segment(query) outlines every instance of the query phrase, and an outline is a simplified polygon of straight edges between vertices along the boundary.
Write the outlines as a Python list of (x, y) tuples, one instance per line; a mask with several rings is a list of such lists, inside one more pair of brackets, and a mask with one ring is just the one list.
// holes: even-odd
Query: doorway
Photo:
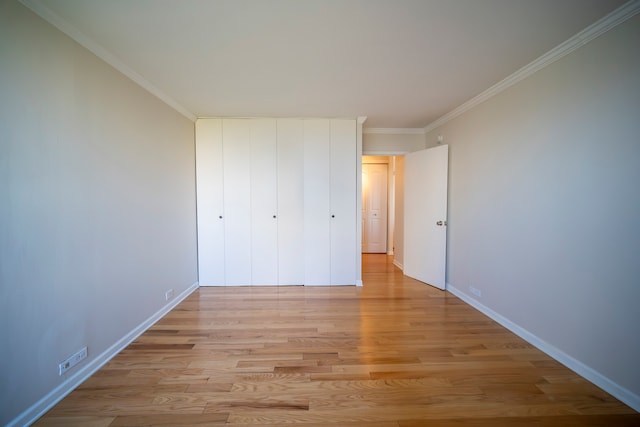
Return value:
[[(387, 165), (388, 194), (387, 215), (387, 254), (393, 256), (393, 264), (410, 276), (441, 289), (445, 287), (446, 252), (447, 204), (448, 146), (444, 145), (405, 154), (391, 154), (387, 156), (362, 156), (362, 171), (366, 171), (365, 163), (382, 163)], [(367, 216), (366, 209), (365, 181), (370, 177), (363, 174), (363, 206), (362, 219), (363, 241), (366, 228), (365, 220)], [(424, 203), (435, 212), (423, 211), (421, 206), (416, 206)], [(416, 176), (415, 171), (425, 172), (426, 176)], [(412, 158), (410, 171), (408, 165), (408, 158)], [(363, 254), (368, 253), (363, 248)]]
[(363, 163), (362, 168), (362, 253), (387, 253), (388, 221), (387, 223), (388, 209), (388, 163)]
[[(398, 245), (402, 245), (402, 237), (397, 235), (398, 220), (402, 223), (402, 218), (398, 218), (398, 212), (402, 215), (402, 207), (398, 210), (398, 201), (397, 197), (398, 191), (402, 197), (403, 189), (397, 187), (403, 185), (402, 171), (397, 171), (398, 163), (403, 164), (403, 156), (387, 155), (362, 155), (362, 162), (362, 231), (362, 254), (383, 254), (395, 256)], [(371, 192), (372, 187), (378, 188), (377, 192)]]

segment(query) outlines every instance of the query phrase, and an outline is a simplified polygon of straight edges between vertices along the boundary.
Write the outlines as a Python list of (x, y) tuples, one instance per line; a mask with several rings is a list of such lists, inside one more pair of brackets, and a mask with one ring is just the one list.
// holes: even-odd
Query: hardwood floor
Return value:
[(586, 381), (452, 295), (403, 276), (386, 255), (364, 255), (364, 287), (228, 287), (199, 289), (41, 418), (36, 426), (233, 426), (298, 424), (382, 427), (441, 426), (640, 426), (640, 415), (594, 385)]

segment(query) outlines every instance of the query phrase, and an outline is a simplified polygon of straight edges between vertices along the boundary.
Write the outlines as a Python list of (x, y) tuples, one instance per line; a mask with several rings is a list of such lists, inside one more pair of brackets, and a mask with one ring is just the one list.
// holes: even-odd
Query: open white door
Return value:
[(448, 174), (448, 145), (443, 145), (432, 148), (408, 154), (405, 159), (405, 175), (404, 274), (440, 289), (445, 289), (446, 247), (447, 196)]

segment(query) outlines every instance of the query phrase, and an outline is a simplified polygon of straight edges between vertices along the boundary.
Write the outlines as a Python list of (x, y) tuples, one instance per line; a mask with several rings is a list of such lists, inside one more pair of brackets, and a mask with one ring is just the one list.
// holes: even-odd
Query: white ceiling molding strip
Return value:
[(120, 72), (184, 116), (192, 121), (196, 121), (196, 116), (166, 94), (135, 71), (126, 65), (118, 58), (103, 47), (92, 40), (47, 7), (38, 0), (21, 0), (19, 1), (42, 18), (67, 35)]
[(367, 128), (362, 130), (364, 134), (386, 134), (390, 135), (397, 134), (417, 134), (421, 135), (425, 134), (425, 128)]
[(426, 126), (423, 130), (426, 134), (501, 92), (545, 67), (567, 55), (640, 12), (640, 0), (631, 0), (620, 7), (535, 60), (463, 104)]

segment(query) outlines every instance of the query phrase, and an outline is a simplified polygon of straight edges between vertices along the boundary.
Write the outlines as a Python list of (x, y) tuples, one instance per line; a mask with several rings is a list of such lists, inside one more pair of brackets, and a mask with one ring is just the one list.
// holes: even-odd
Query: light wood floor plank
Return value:
[(240, 287), (200, 288), (41, 418), (36, 426), (236, 426), (278, 426), (295, 423), (310, 427), (331, 425), (377, 427), (409, 427), (426, 425), (467, 427), (486, 426), (640, 426), (640, 415), (452, 295), (403, 276), (386, 255), (364, 255), (363, 287)]

